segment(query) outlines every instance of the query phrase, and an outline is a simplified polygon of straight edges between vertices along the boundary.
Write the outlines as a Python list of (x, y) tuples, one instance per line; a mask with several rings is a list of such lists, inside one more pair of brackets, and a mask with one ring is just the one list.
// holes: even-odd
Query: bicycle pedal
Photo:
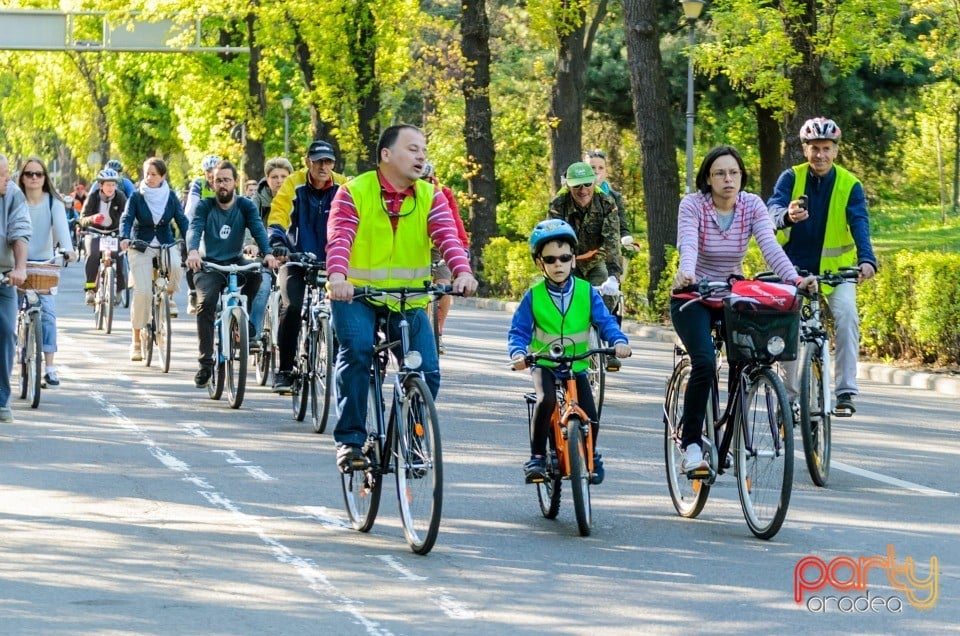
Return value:
[(715, 478), (715, 472), (709, 467), (700, 468), (694, 469), (685, 473), (689, 480), (700, 480), (712, 482)]
[(854, 416), (852, 412), (845, 410), (834, 410), (832, 414), (835, 418), (836, 417), (846, 418)]

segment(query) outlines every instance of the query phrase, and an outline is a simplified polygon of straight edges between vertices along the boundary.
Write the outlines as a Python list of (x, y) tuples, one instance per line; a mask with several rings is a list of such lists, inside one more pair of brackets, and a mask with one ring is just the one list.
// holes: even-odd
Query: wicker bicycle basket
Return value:
[(56, 264), (36, 262), (28, 262), (26, 269), (26, 279), (23, 285), (18, 288), (21, 292), (23, 291), (32, 290), (39, 294), (44, 295), (56, 294), (60, 276), (60, 266)]

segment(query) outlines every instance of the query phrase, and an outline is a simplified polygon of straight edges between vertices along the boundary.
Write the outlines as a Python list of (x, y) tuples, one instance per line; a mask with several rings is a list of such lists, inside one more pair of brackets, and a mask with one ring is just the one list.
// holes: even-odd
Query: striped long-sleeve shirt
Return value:
[(734, 206), (734, 218), (728, 230), (722, 231), (711, 195), (698, 192), (686, 195), (680, 203), (678, 218), (678, 246), (680, 254), (679, 271), (693, 273), (698, 280), (704, 278), (714, 281), (722, 281), (732, 274), (743, 275), (742, 263), (751, 236), (755, 237), (766, 262), (782, 280), (796, 282), (800, 280), (793, 265), (776, 240), (773, 225), (762, 199), (755, 194), (740, 191)]
[[(332, 203), (328, 224), (327, 263), (328, 276), (338, 272), (347, 275), (351, 253), (359, 222), (359, 216), (348, 187), (340, 187)], [(439, 188), (435, 188), (431, 208), (427, 222), (428, 233), (454, 275), (473, 272), (466, 257), (465, 247), (460, 240), (452, 213), (446, 198)], [(381, 176), (380, 181), (384, 207), (390, 210), (399, 210), (404, 198), (414, 195), (413, 187), (398, 192)], [(392, 217), (391, 221), (395, 230), (404, 217)], [(369, 213), (385, 213), (380, 206)]]

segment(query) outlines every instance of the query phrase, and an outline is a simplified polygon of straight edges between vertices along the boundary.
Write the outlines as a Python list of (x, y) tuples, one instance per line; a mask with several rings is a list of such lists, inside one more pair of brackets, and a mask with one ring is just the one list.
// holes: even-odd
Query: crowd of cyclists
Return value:
[[(186, 277), (190, 314), (195, 314), (199, 346), (195, 386), (204, 389), (213, 374), (213, 334), (216, 302), (227, 281), (222, 273), (204, 269), (204, 261), (226, 266), (259, 257), (266, 268), (242, 281), (250, 316), (250, 347), (257, 347), (269, 291), (275, 283), (279, 287), (278, 363), (272, 389), (279, 394), (291, 392), (305, 286), (303, 269), (285, 265), (296, 254), (310, 253), (326, 264), (330, 310), (337, 343), (336, 381), (339, 417), (334, 431), (339, 469), (347, 472), (359, 457), (366, 435), (367, 381), (376, 319), (386, 315), (391, 326), (400, 318), (392, 301), (353, 297), (359, 287), (421, 287), (432, 279), (451, 284), (455, 294), (471, 295), (478, 286), (470, 264), (468, 239), (452, 192), (440, 183), (427, 157), (424, 133), (412, 125), (396, 125), (385, 129), (377, 146), (377, 169), (348, 178), (334, 171), (338, 156), (332, 144), (320, 139), (309, 144), (300, 170), (282, 156), (267, 160), (261, 181), (242, 180), (236, 165), (213, 154), (205, 157), (182, 202), (168, 183), (166, 163), (154, 156), (144, 161), (139, 184), (123, 176), (123, 165), (111, 159), (98, 174), (90, 191), (73, 190), (71, 203), (80, 199), (79, 230), (115, 231), (129, 262), (127, 277), (118, 276), (118, 285), (132, 287), (130, 361), (143, 359), (141, 332), (149, 322), (154, 257), (159, 247), (183, 239), (182, 263), (174, 258), (167, 292), (172, 295)], [(863, 281), (876, 272), (862, 187), (854, 176), (835, 164), (841, 132), (833, 120), (818, 118), (807, 121), (799, 132), (807, 162), (784, 171), (767, 203), (746, 190), (749, 175), (736, 148), (719, 145), (706, 155), (696, 176), (696, 190), (680, 201), (677, 242), (680, 258), (670, 316), (694, 366), (683, 409), (683, 467), (692, 475), (705, 464), (699, 441), (708, 383), (716, 371), (710, 331), (720, 308), (704, 303), (678, 310), (686, 299), (681, 292), (700, 281), (742, 275), (748, 240), (755, 237), (769, 266), (785, 281), (812, 290), (822, 270), (859, 264)], [(607, 181), (606, 153), (592, 149), (565, 170), (562, 187), (530, 235), (530, 253), (543, 277), (523, 298), (508, 334), (508, 351), (515, 369), (525, 368), (525, 353), (542, 353), (558, 341), (569, 356), (587, 348), (589, 327), (595, 326), (614, 353), (605, 363), (614, 372), (632, 351), (612, 309), (618, 298), (625, 268), (624, 252), (635, 248), (621, 196)], [(52, 186), (43, 160), (30, 156), (19, 168), (15, 184), (8, 182), (7, 160), (0, 155), (0, 221), (8, 239), (0, 252), (0, 263), (13, 285), (23, 284), (22, 265), (28, 260), (53, 260), (57, 244), (67, 261), (76, 257), (65, 202)], [(854, 411), (859, 333), (854, 284), (829, 296), (836, 324), (838, 410)], [(528, 484), (544, 480), (546, 425), (553, 408), (553, 368), (539, 361), (531, 372), (537, 397), (530, 433), (531, 456), (522, 469)], [(440, 387), (439, 354), (444, 352), (442, 329), (450, 305), (441, 308), (436, 340), (422, 301), (409, 314), (411, 347), (422, 354), (421, 372), (434, 397)], [(43, 296), (43, 346), (47, 386), (58, 386), (55, 296)], [(9, 401), (10, 344), (9, 315), (2, 316), (4, 362), (0, 374), (0, 421), (13, 421)], [(100, 253), (98, 235), (85, 234), (85, 301), (91, 305)], [(584, 385), (581, 405), (592, 420), (595, 441), (599, 417)], [(603, 461), (594, 447), (594, 484), (604, 479)], [(586, 376), (583, 362), (571, 367), (578, 380)], [(0, 294), (3, 311), (13, 311), (9, 295)], [(24, 238), (23, 211), (33, 230)], [(795, 400), (796, 392), (787, 368), (787, 386)]]

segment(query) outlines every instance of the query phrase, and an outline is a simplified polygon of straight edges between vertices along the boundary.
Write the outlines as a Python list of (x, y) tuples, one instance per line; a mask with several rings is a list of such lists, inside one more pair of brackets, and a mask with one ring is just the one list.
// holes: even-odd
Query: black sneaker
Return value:
[(839, 416), (850, 416), (856, 412), (856, 409), (854, 403), (854, 395), (851, 393), (843, 393), (838, 396), (835, 412)]
[(360, 448), (356, 446), (343, 444), (337, 448), (337, 465), (341, 473), (348, 473), (357, 469), (361, 469), (366, 465), (366, 460)]
[(209, 383), (213, 375), (213, 371), (212, 367), (206, 366), (202, 366), (196, 374), (194, 379), (196, 388), (205, 388)]
[(598, 453), (594, 453), (593, 460), (593, 471), (591, 475), (590, 483), (593, 485), (598, 485), (603, 482), (605, 475), (605, 471), (602, 459), (602, 455)]
[(292, 390), (294, 375), (292, 371), (278, 371), (272, 388), (273, 392), (278, 393), (290, 393)]
[(545, 481), (546, 477), (546, 463), (545, 458), (541, 455), (534, 455), (524, 465), (523, 469), (526, 483), (540, 483)]

